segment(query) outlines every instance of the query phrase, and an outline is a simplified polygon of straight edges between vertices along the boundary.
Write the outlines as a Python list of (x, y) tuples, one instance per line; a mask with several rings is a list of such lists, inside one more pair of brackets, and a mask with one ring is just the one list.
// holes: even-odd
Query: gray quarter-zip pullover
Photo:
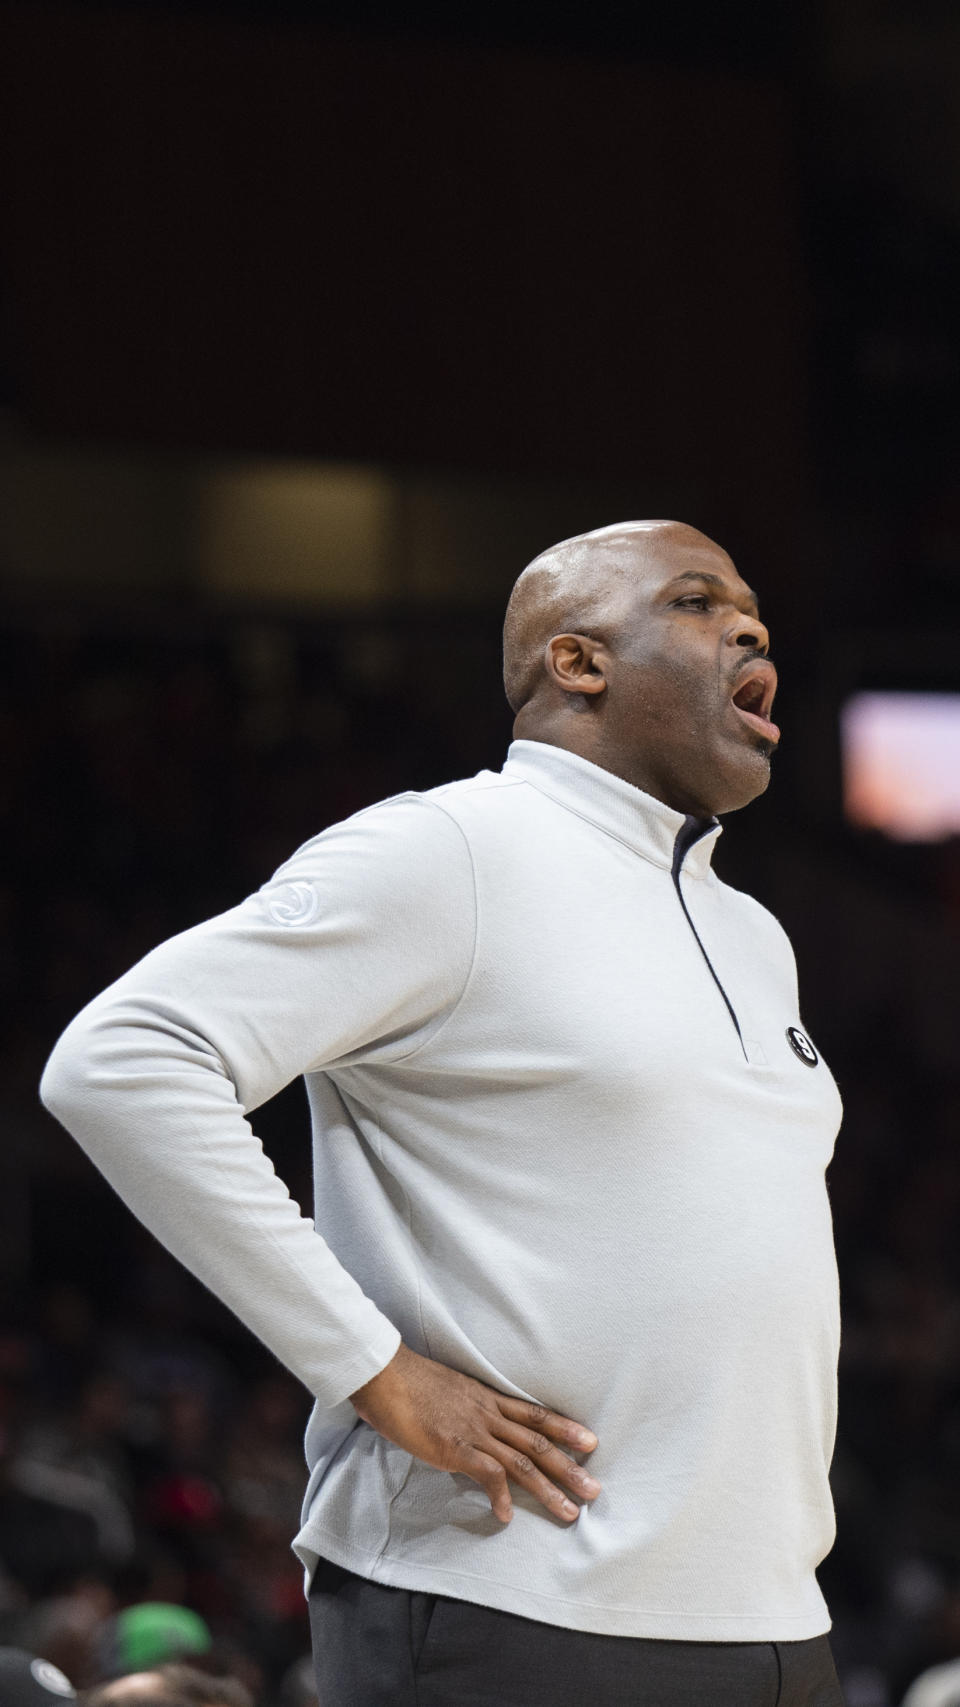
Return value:
[[(804, 1640), (830, 1626), (814, 1572), (834, 1537), (827, 1475), (834, 1434), (838, 1288), (824, 1175), (841, 1114), (836, 1084), (800, 1025), (793, 956), (781, 927), (761, 905), (719, 881), (709, 864), (719, 825), (697, 823), (568, 751), (521, 740), (501, 771), (378, 805), (308, 841), (256, 896), (159, 947), (83, 1011), (56, 1046), (42, 1094), (137, 1214), (317, 1395), (306, 1444), (311, 1475), (297, 1548), (308, 1568), (318, 1553), (379, 1582), (464, 1598), (563, 1626), (626, 1636), (743, 1641)], [(600, 1438), (589, 1464), (604, 1492), (567, 1528), (514, 1486), (515, 1519), (502, 1527), (478, 1485), (419, 1463), (359, 1421), (346, 1396), (389, 1362), (401, 1336), (414, 1350), (586, 1423)], [(302, 1217), (266, 1159), (245, 1117), (298, 1074), (306, 1075), (314, 1129), (315, 1225)]]

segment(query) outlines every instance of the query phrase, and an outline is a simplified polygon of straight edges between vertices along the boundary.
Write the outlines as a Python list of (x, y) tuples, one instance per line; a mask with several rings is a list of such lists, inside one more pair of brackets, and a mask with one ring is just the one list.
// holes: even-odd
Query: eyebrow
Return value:
[[(708, 584), (729, 595), (731, 590), (728, 583), (718, 576), (707, 571), (687, 571), (673, 578), (670, 584), (672, 586), (682, 583), (695, 581)], [(758, 597), (752, 589), (746, 588), (746, 597), (753, 606), (755, 611), (758, 610)]]

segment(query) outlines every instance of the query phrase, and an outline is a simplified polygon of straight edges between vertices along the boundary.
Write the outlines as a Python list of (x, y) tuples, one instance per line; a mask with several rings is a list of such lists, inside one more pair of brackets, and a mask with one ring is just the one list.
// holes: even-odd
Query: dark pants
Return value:
[(311, 1588), (310, 1613), (320, 1707), (844, 1707), (827, 1638), (785, 1643), (707, 1643), (624, 1638), (569, 1630), (460, 1600), (378, 1585), (321, 1560)]

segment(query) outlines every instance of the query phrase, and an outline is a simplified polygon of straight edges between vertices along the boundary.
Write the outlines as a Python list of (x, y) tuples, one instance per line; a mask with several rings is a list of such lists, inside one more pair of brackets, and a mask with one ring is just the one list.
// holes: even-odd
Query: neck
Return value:
[(713, 816), (711, 809), (676, 785), (658, 775), (656, 766), (612, 748), (604, 738), (604, 732), (590, 714), (574, 713), (571, 718), (526, 720), (523, 709), (514, 722), (513, 739), (540, 742), (566, 750), (596, 765), (682, 814), (709, 821)]

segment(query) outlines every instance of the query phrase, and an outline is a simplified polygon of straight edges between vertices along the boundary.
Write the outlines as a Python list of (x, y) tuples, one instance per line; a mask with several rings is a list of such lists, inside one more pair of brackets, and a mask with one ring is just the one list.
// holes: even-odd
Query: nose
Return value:
[(760, 620), (740, 613), (737, 618), (731, 637), (735, 645), (765, 654), (769, 651), (769, 635), (766, 627)]

